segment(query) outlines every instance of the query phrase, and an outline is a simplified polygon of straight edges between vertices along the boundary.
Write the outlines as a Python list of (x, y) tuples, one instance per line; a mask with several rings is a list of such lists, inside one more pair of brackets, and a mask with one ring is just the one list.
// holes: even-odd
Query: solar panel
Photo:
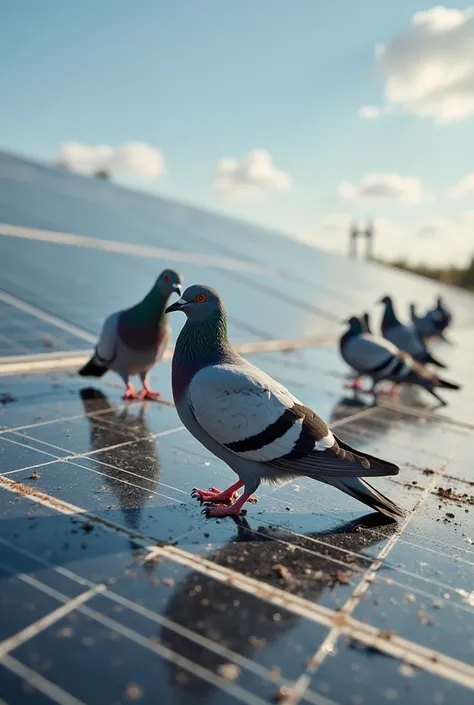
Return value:
[[(0, 154), (0, 321), (0, 613), (0, 704), (175, 703), (181, 705), (286, 702), (319, 705), (397, 702), (422, 704), (471, 703), (474, 677), (471, 661), (473, 602), (472, 581), (473, 536), (472, 447), (472, 295), (387, 268), (323, 253), (260, 227)], [(97, 381), (78, 377), (76, 359), (88, 357), (106, 314), (139, 301), (165, 265), (182, 270), (186, 282), (213, 284), (225, 296), (231, 339), (251, 362), (271, 374), (329, 422), (339, 438), (365, 452), (385, 457), (401, 465), (400, 475), (372, 482), (408, 511), (407, 519), (394, 524), (329, 486), (301, 476), (280, 487), (261, 485), (245, 517), (206, 520), (191, 488), (229, 485), (233, 474), (184, 429), (171, 402), (170, 358), (153, 368), (151, 383), (163, 393), (163, 402), (124, 403), (121, 382), (112, 372)], [(435, 354), (449, 365), (444, 375), (463, 384), (462, 392), (445, 392), (449, 407), (434, 412), (427, 392), (405, 389), (396, 401), (382, 395), (377, 406), (343, 387), (348, 370), (337, 351), (342, 319), (369, 309), (376, 329), (380, 314), (375, 301), (391, 291), (404, 318), (411, 300), (430, 306), (439, 290), (456, 316), (450, 344), (439, 344)], [(178, 315), (172, 321), (174, 342), (183, 322)]]

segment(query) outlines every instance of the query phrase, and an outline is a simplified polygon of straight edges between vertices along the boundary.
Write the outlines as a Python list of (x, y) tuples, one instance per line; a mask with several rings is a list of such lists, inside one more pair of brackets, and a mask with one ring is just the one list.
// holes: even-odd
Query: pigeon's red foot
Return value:
[(145, 383), (142, 390), (140, 394), (140, 399), (143, 400), (156, 400), (161, 399), (162, 395), (158, 392), (156, 392), (152, 391), (150, 387)]
[(363, 389), (362, 388), (361, 383), (361, 377), (358, 377), (352, 380), (348, 380), (344, 383), (344, 387), (348, 389), (359, 390)]
[(243, 506), (250, 497), (250, 493), (243, 493), (235, 502), (227, 506), (210, 506), (203, 509), (202, 513), (209, 517), (215, 517), (238, 516), (242, 514), (246, 514), (246, 510), (242, 509)]
[(137, 400), (141, 397), (139, 395), (134, 388), (132, 384), (128, 383), (126, 389), (126, 391), (122, 398), (125, 400)]
[(154, 392), (150, 390), (142, 390), (140, 394), (140, 399), (143, 400), (158, 400), (162, 398), (162, 395), (158, 392)]
[(389, 393), (390, 398), (394, 398), (398, 396), (400, 391), (398, 385), (393, 385)]
[(243, 483), (239, 481), (230, 487), (223, 491), (221, 491), (214, 487), (210, 487), (208, 491), (201, 490), (195, 487), (192, 492), (192, 496), (196, 497), (200, 500), (201, 504), (205, 502), (229, 503), (230, 504), (238, 500), (237, 490), (243, 486)]

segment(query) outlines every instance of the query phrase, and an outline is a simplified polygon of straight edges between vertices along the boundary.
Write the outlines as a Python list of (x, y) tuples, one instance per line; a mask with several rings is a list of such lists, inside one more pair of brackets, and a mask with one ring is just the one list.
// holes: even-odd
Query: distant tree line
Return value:
[(466, 268), (451, 266), (446, 267), (432, 266), (423, 264), (415, 265), (409, 264), (405, 259), (401, 259), (389, 262), (380, 261), (385, 264), (404, 270), (438, 281), (474, 291), (474, 255)]

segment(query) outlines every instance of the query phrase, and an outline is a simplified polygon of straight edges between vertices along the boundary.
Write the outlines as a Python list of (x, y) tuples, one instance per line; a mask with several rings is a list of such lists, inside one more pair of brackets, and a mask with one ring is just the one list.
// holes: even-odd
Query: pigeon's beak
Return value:
[(182, 286), (180, 284), (176, 284), (176, 283), (172, 285), (173, 290), (181, 297), (183, 292), (182, 290)]
[(177, 311), (180, 311), (188, 302), (182, 298), (180, 298), (172, 304), (166, 308), (165, 313), (166, 314)]

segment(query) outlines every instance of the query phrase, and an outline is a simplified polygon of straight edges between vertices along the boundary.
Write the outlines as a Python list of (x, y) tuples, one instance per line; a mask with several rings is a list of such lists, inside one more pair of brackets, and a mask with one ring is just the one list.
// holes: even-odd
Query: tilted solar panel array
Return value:
[[(474, 686), (472, 659), (474, 502), (472, 464), (474, 383), (471, 351), (474, 344), (473, 296), (401, 272), (321, 252), (268, 230), (0, 153), (0, 366), (31, 364), (28, 352), (52, 360), (50, 372), (0, 375), (0, 705), (108, 705), (121, 703), (195, 705), (264, 705), (275, 701), (293, 705), (360, 705), (393, 701), (411, 705), (471, 705)], [(186, 284), (200, 282), (217, 286), (228, 307), (231, 335), (236, 344), (248, 343), (246, 357), (289, 387), (306, 404), (315, 409), (344, 441), (401, 465), (400, 476), (374, 479), (373, 484), (408, 511), (408, 520), (392, 524), (336, 490), (304, 477), (282, 487), (259, 487), (257, 503), (240, 519), (206, 520), (190, 493), (193, 487), (227, 486), (234, 475), (181, 426), (171, 400), (169, 359), (153, 369), (153, 384), (163, 393), (164, 403), (124, 404), (119, 380), (112, 373), (93, 381), (54, 367), (62, 354), (91, 350), (105, 315), (142, 298), (164, 265), (182, 270)], [(427, 308), (441, 292), (455, 316), (451, 345), (438, 346), (437, 355), (450, 366), (445, 375), (462, 383), (462, 392), (449, 393), (450, 406), (441, 413), (427, 409), (430, 399), (409, 390), (393, 403), (382, 398), (378, 406), (351, 396), (341, 385), (347, 370), (336, 348), (342, 319), (368, 308), (376, 316), (375, 300), (391, 292), (403, 317), (411, 300)], [(271, 350), (281, 340), (292, 340), (293, 350)], [(184, 316), (171, 320), (175, 339)]]

